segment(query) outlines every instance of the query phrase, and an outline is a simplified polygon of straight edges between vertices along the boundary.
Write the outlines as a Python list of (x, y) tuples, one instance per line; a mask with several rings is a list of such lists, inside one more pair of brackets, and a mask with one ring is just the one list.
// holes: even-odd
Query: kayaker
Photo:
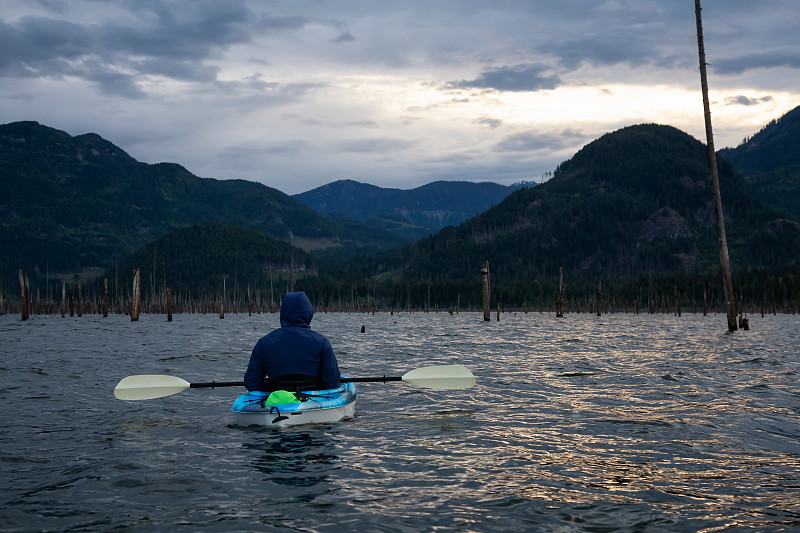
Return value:
[(281, 328), (274, 330), (259, 340), (253, 349), (244, 378), (245, 387), (250, 391), (301, 390), (320, 390), (337, 388), (340, 384), (340, 373), (337, 361), (330, 342), (325, 336), (310, 329), (310, 324), (315, 310), (304, 292), (290, 292), (284, 296), (280, 310), (280, 318)]

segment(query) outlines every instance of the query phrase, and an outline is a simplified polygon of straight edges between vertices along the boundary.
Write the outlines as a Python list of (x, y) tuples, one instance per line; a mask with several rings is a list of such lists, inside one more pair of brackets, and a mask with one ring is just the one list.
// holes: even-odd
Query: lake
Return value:
[(137, 402), (116, 401), (111, 391), (121, 378), (133, 374), (170, 374), (192, 381), (240, 381), (255, 341), (278, 325), (278, 315), (177, 315), (169, 324), (163, 315), (143, 315), (138, 323), (125, 316), (66, 318), (38, 315), (23, 323), (18, 316), (0, 316), (0, 480), (0, 531), (263, 531), (566, 531), (787, 531), (800, 526), (800, 315), (750, 316), (751, 330), (728, 333), (724, 315), (603, 315), (506, 314), (485, 324), (479, 313), (317, 314), (311, 326), (331, 339), (343, 373), (352, 377), (401, 374), (420, 366), (457, 363), (469, 367), (479, 380), (473, 389), (446, 391), (421, 389), (405, 383), (359, 383), (356, 418), (331, 425), (281, 429), (234, 426), (230, 405), (243, 388), (192, 389), (167, 398)]

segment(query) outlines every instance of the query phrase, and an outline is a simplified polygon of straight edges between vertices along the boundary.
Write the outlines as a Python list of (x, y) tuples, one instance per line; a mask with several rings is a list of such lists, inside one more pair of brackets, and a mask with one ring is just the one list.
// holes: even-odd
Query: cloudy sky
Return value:
[[(292, 195), (345, 177), (385, 187), (411, 188), (439, 179), (501, 182), (538, 180), (592, 139), (624, 126), (647, 122), (673, 125), (704, 141), (694, 6), (692, 0), (449, 0), (402, 1), (354, 0), (0, 0), (0, 123), (29, 119), (77, 135), (94, 131), (145, 163), (177, 162), (201, 177), (253, 179)], [(797, 0), (702, 0), (716, 147), (733, 146), (800, 103), (800, 5)]]

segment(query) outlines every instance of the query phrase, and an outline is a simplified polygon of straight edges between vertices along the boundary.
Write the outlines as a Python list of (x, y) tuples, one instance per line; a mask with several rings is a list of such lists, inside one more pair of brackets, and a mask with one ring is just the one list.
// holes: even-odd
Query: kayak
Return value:
[(337, 422), (354, 416), (357, 393), (354, 383), (349, 382), (341, 384), (339, 388), (313, 391), (304, 391), (300, 394), (302, 401), (277, 405), (271, 405), (265, 402), (270, 395), (270, 392), (253, 391), (240, 395), (231, 406), (237, 425), (258, 425), (274, 427), (281, 427), (307, 424)]

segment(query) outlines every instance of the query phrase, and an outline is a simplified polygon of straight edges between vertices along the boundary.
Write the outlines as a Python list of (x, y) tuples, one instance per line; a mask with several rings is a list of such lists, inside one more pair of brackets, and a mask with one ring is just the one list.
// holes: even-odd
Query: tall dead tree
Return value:
[(557, 300), (556, 311), (556, 317), (564, 317), (564, 290), (563, 271), (563, 267), (560, 267), (560, 274), (559, 291)]
[(723, 282), (726, 312), (729, 332), (737, 331), (736, 310), (724, 220), (723, 210), (720, 191), (718, 171), (714, 145), (710, 109), (703, 35), (700, 0), (695, 0), (696, 21), (698, 42), (699, 61), (706, 130), (708, 159), (710, 170), (716, 217), (721, 270)]

